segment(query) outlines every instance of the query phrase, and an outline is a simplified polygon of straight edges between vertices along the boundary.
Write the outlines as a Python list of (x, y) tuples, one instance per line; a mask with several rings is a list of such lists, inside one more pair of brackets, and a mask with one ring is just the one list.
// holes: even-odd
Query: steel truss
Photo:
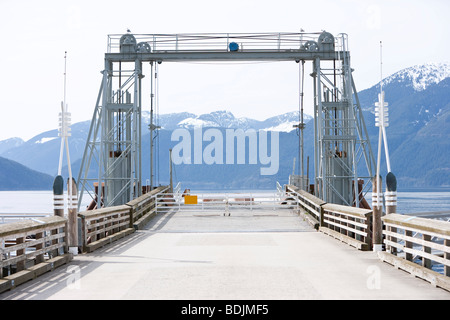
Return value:
[[(321, 61), (319, 56), (313, 61), (314, 95), (315, 158), (315, 195), (327, 202), (359, 207), (362, 196), (368, 191), (373, 174), (375, 162), (352, 74), (352, 70), (350, 66), (350, 55), (346, 54), (348, 45), (346, 36), (342, 35), (337, 43), (339, 58), (332, 61)], [(365, 178), (364, 188), (360, 191), (357, 182)], [(358, 166), (363, 158), (365, 162), (365, 168)], [(365, 169), (361, 174), (357, 170)]]
[[(123, 204), (141, 195), (141, 93), (142, 63), (138, 58), (130, 70), (123, 70), (124, 64), (129, 67), (126, 63), (106, 60), (105, 67), (99, 92), (78, 177), (78, 181), (81, 199), (86, 192), (94, 200), (101, 199), (103, 207)], [(97, 176), (90, 172), (93, 168), (98, 170)], [(79, 199), (79, 206), (83, 200)]]
[[(85, 193), (89, 193), (93, 200), (102, 199), (104, 206), (123, 204), (141, 194), (141, 92), (142, 62), (157, 63), (176, 61), (289, 61), (301, 62), (312, 61), (314, 85), (315, 171), (315, 194), (327, 202), (359, 206), (358, 188), (353, 188), (353, 182), (366, 177), (368, 183), (373, 176), (374, 160), (351, 72), (350, 61), (346, 34), (341, 34), (336, 38), (326, 31), (319, 33), (214, 34), (136, 35), (129, 34), (108, 36), (108, 49), (105, 55), (105, 67), (78, 178), (79, 205)], [(365, 162), (365, 173), (358, 172), (358, 164), (363, 158)], [(98, 173), (93, 176), (90, 172), (94, 164), (98, 167)], [(123, 70), (124, 65), (131, 66), (130, 71)]]

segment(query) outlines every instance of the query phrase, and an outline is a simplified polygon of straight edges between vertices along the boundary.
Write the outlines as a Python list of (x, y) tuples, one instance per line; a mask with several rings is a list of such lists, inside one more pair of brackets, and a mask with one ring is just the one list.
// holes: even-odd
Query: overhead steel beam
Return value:
[(139, 60), (145, 62), (149, 61), (164, 62), (189, 61), (276, 61), (298, 61), (305, 60), (314, 61), (317, 57), (321, 60), (339, 60), (349, 56), (349, 52), (338, 52), (334, 51), (324, 52), (316, 51), (311, 52), (302, 50), (271, 51), (259, 50), (252, 50), (250, 51), (233, 52), (223, 51), (166, 51), (146, 53), (109, 53), (105, 54), (105, 59), (114, 62), (124, 61), (122, 62)]

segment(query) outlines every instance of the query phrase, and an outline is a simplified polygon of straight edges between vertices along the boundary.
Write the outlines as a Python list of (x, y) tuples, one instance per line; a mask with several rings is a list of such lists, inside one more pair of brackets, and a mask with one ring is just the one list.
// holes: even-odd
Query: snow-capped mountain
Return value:
[[(450, 186), (450, 160), (448, 156), (450, 149), (450, 98), (450, 68), (448, 63), (431, 63), (404, 69), (384, 79), (383, 89), (385, 93), (385, 100), (388, 104), (389, 112), (389, 125), (386, 129), (391, 163), (397, 177), (399, 185), (404, 185), (421, 187), (428, 186)], [(375, 120), (374, 111), (380, 89), (379, 84), (358, 93), (368, 131), (371, 137), (373, 151), (377, 150), (377, 140), (379, 129), (374, 126)]]
[[(440, 116), (448, 103), (448, 89), (450, 81), (450, 63), (429, 63), (423, 65), (415, 66), (401, 70), (383, 79), (383, 90), (385, 93), (385, 100), (389, 106), (389, 122), (395, 123), (395, 126), (390, 126), (389, 130), (395, 134), (408, 134), (414, 132)], [(378, 94), (380, 89), (379, 82), (372, 87), (358, 93), (361, 106), (363, 110), (372, 114), (365, 118), (371, 122), (375, 112), (375, 104), (378, 100)]]
[[(272, 117), (262, 121), (260, 121), (244, 117), (237, 118), (229, 111), (220, 110), (205, 114), (197, 115), (185, 112), (179, 113), (163, 114), (155, 117), (155, 123), (162, 127), (160, 129), (173, 130), (177, 128), (181, 128), (192, 129), (200, 127), (236, 128), (240, 128), (244, 130), (251, 129), (272, 131), (289, 132), (294, 130), (293, 125), (299, 123), (299, 112), (295, 111)], [(312, 116), (304, 114), (304, 121), (305, 123), (312, 119)], [(149, 117), (148, 113), (143, 113), (147, 126), (149, 122)]]
[[(264, 130), (269, 131), (290, 132), (296, 130), (293, 126), (299, 124), (301, 120), (299, 111), (295, 111), (287, 113), (273, 117), (272, 117), (264, 121)], [(313, 117), (307, 114), (303, 114), (303, 119), (304, 123), (309, 122)]]
[[(249, 129), (286, 132), (294, 131), (293, 125), (298, 124), (299, 120), (298, 111), (290, 112), (261, 121), (245, 118), (236, 118), (230, 111), (215, 111), (207, 114), (197, 115), (187, 112), (174, 113), (158, 115), (154, 115), (154, 123), (160, 126), (162, 130), (170, 131), (179, 128), (193, 129), (197, 127), (240, 128), (245, 130)], [(57, 164), (60, 145), (57, 128), (40, 134), (25, 142), (18, 138), (13, 138), (6, 140), (0, 141), (0, 155), (6, 158), (16, 161), (33, 169), (50, 174), (53, 174)], [(74, 161), (81, 158), (83, 152), (89, 129), (90, 121), (76, 123), (71, 126), (70, 149), (71, 157)], [(149, 112), (147, 111), (142, 113), (142, 136), (149, 135), (148, 125), (150, 121)], [(305, 123), (313, 117), (308, 115), (304, 115), (304, 119)], [(33, 157), (29, 156), (33, 153)]]
[(407, 83), (407, 86), (413, 87), (415, 91), (423, 91), (431, 85), (436, 84), (449, 77), (450, 77), (450, 63), (443, 62), (445, 63), (429, 63), (422, 65), (418, 65), (407, 68), (395, 73), (388, 77), (383, 80), (383, 86), (396, 82)]
[(24, 142), (21, 138), (15, 137), (14, 138), (10, 138), (5, 140), (0, 141), (0, 154), (10, 149), (15, 148), (21, 146)]
[(215, 111), (208, 114), (203, 114), (198, 116), (194, 115), (179, 122), (176, 126), (189, 129), (200, 127), (211, 127), (232, 128), (239, 127), (247, 129), (248, 125), (254, 121), (246, 118), (236, 118), (231, 112), (227, 111)]
[[(161, 129), (169, 130), (177, 127), (178, 123), (188, 118), (196, 117), (196, 115), (192, 113), (186, 112), (180, 112), (178, 113), (174, 113), (158, 115), (156, 114), (153, 115), (154, 119), (153, 118), (153, 123), (161, 127)], [(146, 111), (142, 111), (142, 120), (144, 124), (145, 130), (148, 130), (148, 125), (150, 122), (150, 112)]]
[[(387, 130), (391, 163), (400, 187), (411, 186), (450, 186), (450, 125), (450, 69), (447, 63), (416, 66), (402, 70), (384, 79), (384, 89), (389, 107), (389, 126)], [(270, 179), (261, 177), (244, 166), (221, 167), (203, 166), (191, 166), (183, 170), (178, 168), (177, 175), (178, 179), (201, 186), (214, 180), (220, 187), (227, 186), (231, 188), (252, 188), (256, 186), (273, 186), (275, 181), (284, 182), (292, 171), (292, 162), (294, 157), (298, 157), (298, 137), (293, 126), (299, 123), (299, 111), (294, 111), (272, 117), (262, 121), (246, 118), (238, 118), (228, 111), (216, 111), (199, 115), (187, 112), (154, 115), (154, 122), (163, 129), (158, 132), (160, 159), (169, 159), (168, 151), (173, 142), (171, 138), (171, 131), (177, 128), (193, 129), (199, 126), (206, 127), (233, 128), (280, 131), (280, 172)], [(20, 139), (0, 140), (0, 156), (20, 163), (32, 169), (54, 175), (58, 165), (60, 146), (57, 129), (44, 132), (25, 142)], [(379, 91), (379, 82), (372, 87), (358, 93), (373, 151), (377, 151), (378, 129), (375, 125), (374, 110)], [(69, 141), (73, 172), (78, 172), (88, 132), (90, 121), (72, 124), (72, 135)], [(149, 113), (144, 111), (142, 115), (142, 145), (143, 163), (149, 163)], [(314, 157), (314, 129), (312, 124), (307, 124), (305, 132), (305, 155)], [(305, 124), (313, 118), (308, 115), (304, 115)], [(0, 175), (6, 169), (0, 167)], [(166, 174), (167, 179), (167, 172), (161, 170), (161, 175)], [(309, 175), (313, 176), (312, 166)], [(234, 170), (232, 175), (229, 170)]]

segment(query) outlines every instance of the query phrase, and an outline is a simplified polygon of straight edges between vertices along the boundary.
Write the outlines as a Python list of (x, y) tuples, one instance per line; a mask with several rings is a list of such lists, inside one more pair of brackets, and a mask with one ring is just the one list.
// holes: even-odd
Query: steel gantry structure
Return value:
[[(335, 37), (327, 31), (315, 33), (294, 33), (172, 34), (137, 34), (109, 35), (102, 80), (78, 178), (79, 204), (85, 193), (89, 193), (92, 199), (102, 199), (104, 206), (123, 204), (141, 194), (142, 180), (141, 146), (142, 62), (149, 62), (151, 66), (164, 62), (187, 61), (289, 61), (301, 62), (311, 61), (313, 66), (312, 78), (314, 83), (314, 146), (315, 194), (327, 202), (358, 206), (360, 197), (355, 183), (366, 178), (367, 184), (373, 176), (374, 159), (352, 75), (347, 35), (342, 33)], [(89, 172), (98, 165), (98, 173), (93, 175)], [(362, 160), (365, 164), (363, 173), (358, 165)], [(151, 74), (153, 80), (155, 71), (152, 66)]]

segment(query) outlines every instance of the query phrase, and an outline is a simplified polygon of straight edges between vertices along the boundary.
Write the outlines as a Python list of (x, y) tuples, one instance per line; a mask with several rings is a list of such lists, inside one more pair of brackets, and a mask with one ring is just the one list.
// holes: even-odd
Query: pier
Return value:
[[(225, 194), (208, 195), (209, 200), (215, 197), (214, 203), (199, 198), (196, 204), (185, 204), (182, 194), (168, 194), (165, 187), (125, 205), (78, 213), (83, 222), (83, 253), (73, 255), (69, 253), (65, 241), (55, 245), (35, 239), (22, 242), (16, 234), (16, 244), (5, 248), (19, 252), (16, 257), (1, 261), (3, 268), (8, 264), (23, 265), (20, 271), (0, 278), (1, 299), (112, 299), (166, 299), (199, 300), (243, 299), (247, 300), (372, 299), (450, 299), (448, 241), (450, 229), (447, 222), (393, 214), (383, 219), (386, 226), (385, 235), (386, 250), (381, 252), (372, 251), (370, 242), (370, 221), (366, 227), (362, 221), (371, 216), (370, 210), (324, 204), (310, 196), (302, 196), (297, 187), (287, 186), (283, 193), (242, 195), (240, 199), (230, 198)], [(47, 221), (42, 218), (40, 225), (22, 226), (21, 234), (41, 234), (43, 229), (50, 231), (65, 224), (64, 218), (54, 217)], [(403, 233), (399, 232), (401, 227), (411, 230), (423, 229), (423, 238), (406, 238), (406, 245), (402, 245)], [(443, 262), (446, 275), (430, 270), (431, 259)], [(423, 255), (423, 265), (412, 262), (407, 246)], [(435, 241), (426, 242), (426, 231), (445, 239), (446, 247)], [(8, 238), (6, 229), (12, 229), (12, 224), (0, 225), (0, 240)], [(47, 239), (66, 239), (63, 231)], [(444, 250), (444, 257), (431, 255), (436, 249)], [(396, 235), (389, 231), (394, 225), (398, 228), (397, 240), (392, 240)], [(424, 248), (418, 251), (412, 244), (414, 239)], [(23, 243), (30, 243), (28, 247), (36, 250), (23, 250)], [(64, 250), (49, 255), (58, 247)], [(394, 246), (399, 250), (391, 254)]]
[[(392, 172), (388, 173), (386, 194), (377, 171), (352, 74), (346, 34), (336, 36), (324, 31), (318, 33), (136, 35), (130, 34), (109, 36), (104, 70), (78, 178), (70, 180), (68, 213), (64, 212), (63, 178), (58, 174), (54, 187), (54, 215), (34, 217), (0, 225), (0, 299), (5, 300), (282, 300), (311, 300), (334, 299), (359, 300), (414, 299), (450, 300), (450, 223), (441, 213), (434, 216), (406, 215), (396, 212), (396, 180)], [(305, 60), (313, 63), (314, 107), (314, 176), (311, 180), (303, 171), (289, 177), (288, 184), (277, 183), (273, 192), (236, 193), (224, 192), (192, 193), (178, 184), (174, 187), (171, 170), (169, 185), (154, 187), (152, 161), (149, 185), (142, 184), (141, 129), (143, 61), (150, 65), (150, 79), (156, 79), (158, 64), (175, 61), (295, 61), (301, 74)], [(194, 148), (194, 161), (204, 151), (197, 144)], [(372, 189), (372, 207), (366, 202), (365, 195)], [(151, 108), (150, 137), (158, 127), (153, 123)], [(84, 197), (92, 201), (86, 208), (80, 207)], [(301, 137), (305, 125), (302, 120), (297, 126)], [(150, 86), (152, 108), (155, 95), (152, 82)], [(154, 149), (152, 144), (150, 150), (152, 160)], [(245, 163), (245, 150), (241, 160)]]

